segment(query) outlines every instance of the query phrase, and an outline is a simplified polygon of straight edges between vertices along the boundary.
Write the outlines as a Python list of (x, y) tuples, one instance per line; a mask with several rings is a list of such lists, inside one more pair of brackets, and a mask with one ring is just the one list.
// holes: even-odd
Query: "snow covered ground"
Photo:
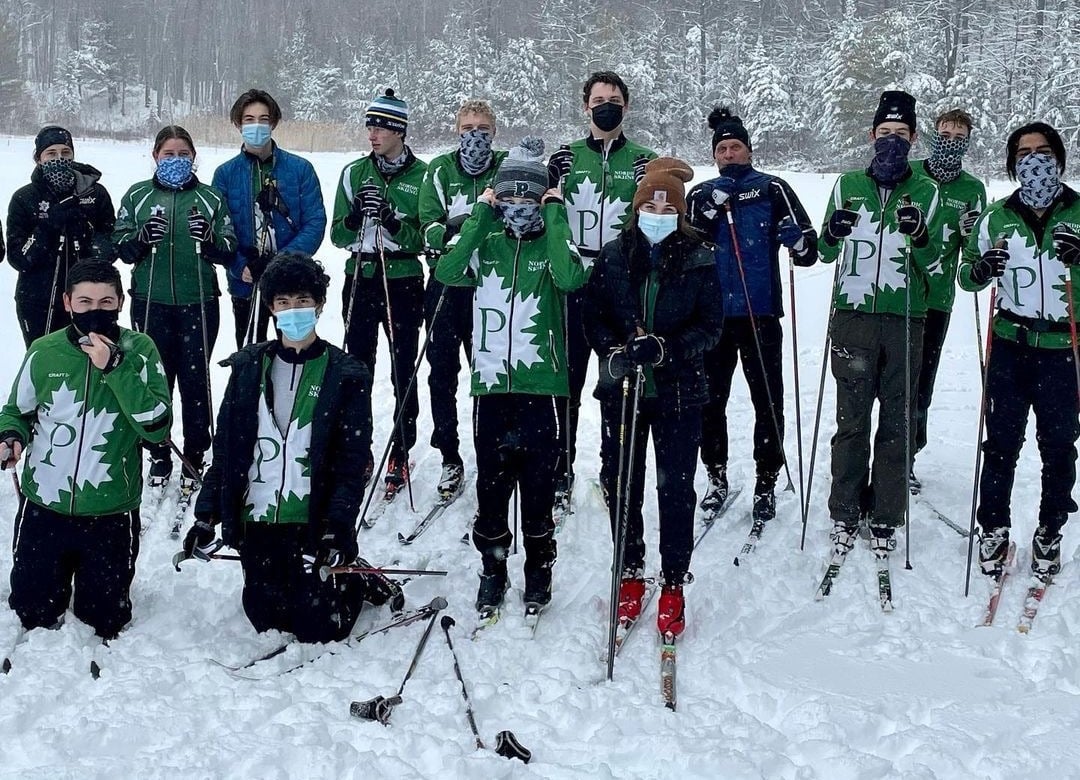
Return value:
[[(395, 536), (419, 519), (402, 500), (360, 539), (363, 554), (376, 562), (449, 569), (450, 577), (414, 579), (405, 589), (412, 606), (444, 594), (456, 620), (455, 643), (485, 742), (508, 728), (534, 753), (529, 767), (474, 748), (448, 649), (437, 627), (388, 727), (349, 718), (349, 702), (395, 692), (423, 629), (419, 624), (337, 650), (289, 674), (272, 673), (299, 660), (294, 652), (250, 670), (260, 680), (237, 680), (207, 659), (239, 663), (277, 644), (282, 637), (255, 635), (241, 612), (239, 564), (189, 562), (178, 575), (168, 563), (178, 544), (167, 539), (168, 509), (149, 517), (133, 591), (134, 622), (104, 655), (101, 679), (90, 678), (91, 630), (72, 619), (58, 632), (36, 631), (16, 650), (12, 674), (0, 678), (0, 778), (519, 778), (973, 778), (1080, 777), (1080, 649), (1073, 643), (1080, 607), (1066, 596), (1077, 589), (1076, 534), (1066, 530), (1063, 569), (1028, 637), (1014, 629), (1022, 601), (1019, 580), (1007, 591), (994, 628), (975, 628), (989, 588), (976, 576), (971, 599), (962, 598), (966, 541), (935, 518), (927, 502), (964, 527), (968, 522), (979, 391), (972, 295), (959, 295), (931, 415), (931, 442), (917, 463), (926, 498), (912, 502), (911, 571), (905, 571), (903, 545), (894, 558), (895, 613), (880, 613), (872, 558), (861, 545), (851, 556), (826, 603), (812, 600), (827, 551), (828, 440), (834, 428), (834, 385), (827, 378), (806, 548), (799, 551), (800, 515), (797, 494), (779, 492), (777, 514), (753, 558), (732, 566), (749, 526), (752, 412), (741, 380), (730, 403), (731, 475), (744, 493), (695, 554), (688, 596), (689, 627), (679, 649), (679, 712), (666, 712), (659, 700), (658, 647), (646, 618), (617, 661), (613, 683), (603, 679), (611, 548), (604, 511), (587, 482), (598, 470), (598, 410), (587, 402), (579, 435), (577, 512), (560, 535), (553, 604), (532, 639), (514, 607), (521, 595), (520, 556), (512, 558), (510, 614), (474, 642), (468, 639), (479, 557), (459, 540), (475, 508), (472, 489), (413, 547), (401, 548)], [(804, 457), (808, 464), (832, 267), (797, 269), (799, 363)], [(147, 145), (79, 141), (77, 157), (101, 168), (114, 199), (152, 171)], [(1039, 497), (1038, 454), (1032, 445), (1022, 455), (1015, 491), (1015, 536), (1026, 553)], [(418, 513), (433, 499), (440, 455), (429, 448), (425, 365), (414, 487)], [(32, 140), (0, 138), (0, 204), (30, 175)], [(343, 326), (336, 304), (345, 254), (326, 243), (320, 255), (335, 279), (320, 333), (340, 343)], [(7, 334), (0, 384), (5, 397), (22, 353), (12, 305), (2, 305), (0, 331)], [(390, 426), (389, 362), (383, 351), (376, 370), (376, 447), (380, 452)], [(788, 178), (818, 223), (833, 176), (792, 174)], [(0, 637), (14, 637), (18, 619), (6, 608), (11, 552), (0, 546)], [(337, 173), (353, 154), (314, 155), (329, 208)], [(790, 356), (787, 361), (787, 450), (793, 471), (797, 468), (795, 396)], [(16, 507), (14, 487), (0, 479), (0, 533), (9, 534)], [(646, 503), (651, 568), (658, 567), (652, 487)], [(216, 358), (231, 351), (230, 308), (225, 305)], [(234, 150), (201, 150), (202, 178)], [(0, 269), (0, 301), (10, 301), (16, 274)], [(379, 611), (360, 616), (358, 631), (388, 617)], [(458, 409), (467, 422), (470, 408), (464, 385)], [(226, 374), (215, 366), (214, 388), (223, 390)]]

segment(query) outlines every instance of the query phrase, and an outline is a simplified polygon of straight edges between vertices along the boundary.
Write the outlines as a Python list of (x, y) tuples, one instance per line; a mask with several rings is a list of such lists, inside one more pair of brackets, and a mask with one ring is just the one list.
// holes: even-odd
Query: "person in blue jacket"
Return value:
[(272, 96), (263, 90), (251, 89), (240, 95), (230, 109), (230, 119), (240, 132), (243, 142), (241, 153), (216, 168), (212, 183), (225, 197), (238, 239), (238, 250), (233, 263), (227, 267), (228, 286), (232, 299), (237, 347), (265, 339), (270, 310), (265, 306), (252, 306), (256, 284), (269, 260), (278, 252), (288, 250), (314, 255), (323, 241), (326, 225), (326, 215), (318, 177), (310, 161), (279, 148), (272, 136), (282, 117), (281, 109)]
[(703, 413), (702, 459), (711, 483), (700, 506), (709, 513), (721, 510), (730, 492), (727, 477), (728, 446), (726, 408), (736, 363), (741, 359), (755, 413), (753, 457), (756, 465), (753, 519), (764, 523), (775, 516), (775, 482), (785, 462), (783, 438), (784, 425), (782, 351), (783, 334), (779, 319), (784, 315), (778, 250), (787, 247), (796, 266), (810, 266), (817, 260), (817, 235), (801, 203), (786, 181), (753, 168), (751, 141), (741, 119), (722, 106), (709, 113), (713, 153), (720, 175), (695, 187), (688, 196), (688, 217), (692, 226), (715, 244), (714, 255), (722, 294), (725, 319), (721, 341), (704, 356), (711, 397)]

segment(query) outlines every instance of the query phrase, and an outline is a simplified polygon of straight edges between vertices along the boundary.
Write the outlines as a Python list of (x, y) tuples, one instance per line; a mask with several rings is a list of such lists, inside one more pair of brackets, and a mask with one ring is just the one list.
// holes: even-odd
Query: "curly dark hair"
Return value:
[(273, 257), (263, 273), (259, 282), (259, 291), (265, 305), (270, 306), (277, 295), (308, 293), (320, 304), (325, 303), (330, 279), (322, 264), (311, 256), (298, 251), (280, 251)]

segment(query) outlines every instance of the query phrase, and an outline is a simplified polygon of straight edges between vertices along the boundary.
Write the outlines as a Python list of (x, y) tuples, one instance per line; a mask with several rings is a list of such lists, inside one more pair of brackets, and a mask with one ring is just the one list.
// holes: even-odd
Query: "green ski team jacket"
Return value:
[(590, 137), (572, 142), (567, 146), (573, 153), (573, 165), (561, 184), (572, 240), (579, 249), (586, 267), (590, 267), (603, 245), (617, 237), (631, 215), (630, 207), (636, 190), (635, 163), (640, 158), (650, 160), (658, 156), (652, 150), (628, 140), (621, 134), (605, 151), (602, 142)]
[(171, 397), (155, 344), (147, 335), (122, 328), (119, 344), (124, 356), (120, 364), (107, 374), (96, 368), (86, 354), (69, 339), (69, 327), (34, 340), (26, 354), (7, 403), (0, 412), (0, 436), (14, 434), (26, 444), (21, 489), (29, 501), (63, 515), (92, 516), (120, 513), (135, 509), (140, 505), (142, 484), (140, 440), (158, 444), (168, 436), (171, 420)]
[[(210, 185), (201, 183), (193, 176), (189, 183), (179, 190), (162, 187), (152, 179), (133, 185), (121, 200), (113, 236), (120, 256), (125, 262), (133, 262), (131, 295), (159, 304), (187, 305), (210, 301), (220, 294), (213, 263), (225, 264), (232, 261), (236, 251), (237, 242), (229, 211), (221, 193)], [(158, 244), (156, 252), (137, 241), (143, 224), (154, 214), (165, 215), (169, 225), (165, 240)], [(197, 254), (196, 243), (188, 231), (188, 215), (194, 207), (211, 223), (213, 245), (201, 247), (202, 257)]]
[(560, 396), (569, 396), (564, 329), (565, 294), (583, 286), (588, 276), (570, 236), (562, 203), (548, 203), (541, 207), (546, 230), (534, 237), (516, 239), (506, 232), (491, 205), (479, 201), (435, 269), (435, 280), (447, 285), (475, 287), (473, 318), (472, 392), (473, 396), (514, 393)]
[(454, 151), (436, 157), (429, 162), (419, 195), (419, 216), (425, 248), (438, 253), (445, 251), (446, 243), (457, 232), (456, 228), (450, 228), (451, 235), (447, 236), (448, 224), (455, 223), (459, 226), (468, 217), (479, 197), (487, 188), (492, 187), (497, 170), (507, 155), (507, 151), (493, 151), (490, 167), (474, 178), (460, 167), (458, 151)]
[[(1072, 317), (1080, 311), (1080, 274), (1075, 266), (1070, 269), (1057, 258), (1053, 245), (1053, 229), (1062, 224), (1080, 234), (1080, 195), (1064, 184), (1062, 193), (1043, 216), (1042, 231), (1032, 226), (1039, 221), (1031, 210), (1019, 200), (1019, 189), (1008, 197), (992, 203), (981, 216), (965, 247), (958, 271), (958, 282), (964, 290), (978, 290), (997, 282), (997, 307), (992, 324), (994, 335), (1014, 341), (1024, 341), (1030, 346), (1055, 349), (1070, 349), (1070, 312), (1066, 294), (1066, 273), (1071, 274), (1073, 293)], [(1009, 257), (1003, 276), (979, 286), (971, 279), (971, 270), (982, 254), (1000, 241), (1005, 241)]]
[(365, 219), (357, 231), (349, 230), (344, 223), (352, 208), (353, 199), (363, 185), (370, 183), (378, 185), (383, 197), (393, 209), (402, 226), (392, 237), (386, 229), (382, 230), (382, 243), (387, 266), (386, 275), (387, 279), (423, 276), (423, 267), (418, 257), (423, 250), (418, 209), (418, 200), (427, 165), (412, 154), (410, 149), (404, 167), (388, 179), (377, 167), (373, 153), (349, 163), (343, 170), (338, 184), (332, 219), (331, 240), (335, 246), (349, 250), (352, 254), (346, 264), (346, 274), (355, 275), (358, 254), (361, 261), (360, 275), (364, 278), (372, 278), (380, 261), (374, 223)]
[(960, 255), (963, 249), (963, 238), (960, 232), (960, 222), (964, 213), (970, 210), (982, 211), (987, 203), (985, 188), (979, 179), (963, 170), (956, 180), (949, 182), (941, 182), (931, 177), (922, 159), (911, 163), (911, 168), (916, 175), (926, 176), (937, 185), (939, 193), (940, 249), (937, 261), (928, 268), (928, 277), (930, 288), (927, 304), (929, 310), (951, 312), (955, 301), (956, 283), (956, 272)]
[(832, 303), (836, 309), (904, 315), (907, 306), (905, 289), (910, 285), (910, 315), (917, 318), (925, 317), (929, 292), (928, 269), (937, 261), (938, 245), (931, 239), (925, 248), (911, 248), (911, 267), (909, 276), (906, 237), (897, 230), (896, 210), (906, 194), (921, 211), (931, 237), (941, 235), (938, 188), (934, 182), (923, 176), (909, 175), (892, 190), (884, 204), (881, 200), (878, 185), (864, 169), (842, 174), (835, 184), (825, 214), (822, 231), (824, 238), (833, 211), (846, 205), (861, 216), (852, 233), (832, 247), (827, 240), (820, 241), (819, 248), (822, 263), (841, 261)]

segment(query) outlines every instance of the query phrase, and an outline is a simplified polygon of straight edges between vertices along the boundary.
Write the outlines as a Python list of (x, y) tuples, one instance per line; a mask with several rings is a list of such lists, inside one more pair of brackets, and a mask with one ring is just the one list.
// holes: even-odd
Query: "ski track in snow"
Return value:
[[(512, 587), (502, 621), (469, 642), (479, 556), (459, 540), (475, 510), (473, 485), (413, 547), (401, 548), (395, 536), (418, 520), (402, 496), (359, 541), (370, 560), (450, 569), (448, 578), (416, 578), (405, 589), (412, 606), (444, 594), (458, 623), (454, 637), (482, 737), (490, 748), (501, 729), (511, 729), (534, 754), (528, 767), (474, 748), (446, 643), (437, 627), (388, 727), (349, 718), (349, 702), (395, 692), (423, 628), (421, 623), (339, 649), (288, 674), (269, 675), (306, 657), (297, 648), (250, 671), (259, 681), (237, 680), (206, 659), (240, 663), (279, 644), (281, 635), (256, 635), (241, 612), (239, 564), (187, 562), (179, 575), (168, 564), (179, 543), (167, 539), (172, 503), (148, 517), (133, 592), (134, 622), (101, 656), (104, 672), (96, 682), (87, 674), (95, 640), (71, 614), (61, 631), (34, 631), (14, 653), (12, 674), (0, 678), (0, 779), (12, 778), (531, 778), (826, 778), (830, 779), (1080, 777), (1076, 733), (1080, 723), (1080, 653), (1072, 639), (1080, 608), (1068, 595), (1077, 588), (1075, 534), (1066, 529), (1063, 572), (1049, 591), (1029, 637), (1016, 632), (1026, 578), (1018, 575), (1006, 588), (995, 628), (976, 628), (990, 587), (974, 574), (971, 599), (962, 598), (966, 541), (944, 526), (921, 501), (912, 501), (911, 571), (904, 571), (904, 540), (893, 557), (894, 614), (879, 610), (873, 559), (864, 543), (856, 547), (824, 603), (812, 600), (828, 551), (829, 438), (834, 428), (835, 389), (827, 378), (805, 552), (799, 552), (800, 516), (797, 494), (778, 492), (777, 514), (751, 558), (731, 566), (748, 530), (749, 490), (699, 547), (687, 591), (689, 628), (679, 645), (679, 712), (667, 712), (660, 701), (658, 643), (650, 629), (654, 605), (619, 657), (611, 684), (603, 674), (611, 548), (605, 515), (587, 481), (598, 472), (598, 407), (586, 400), (579, 435), (577, 511), (560, 535), (553, 600), (532, 640), (521, 616), (521, 554), (511, 558)], [(959, 292), (931, 414), (931, 442), (916, 464), (926, 500), (964, 527), (968, 526), (979, 385), (971, 295)], [(804, 458), (809, 458), (832, 266), (796, 270)], [(132, 182), (150, 176), (149, 145), (78, 140), (77, 157), (100, 168), (115, 203)], [(1014, 529), (1025, 567), (1039, 494), (1039, 460), (1034, 445), (1026, 447), (1016, 476)], [(752, 410), (741, 378), (729, 405), (732, 483), (752, 486)], [(430, 448), (425, 366), (414, 487), (418, 513), (433, 502), (440, 456)], [(32, 139), (0, 137), (0, 202), (29, 179)], [(344, 254), (326, 242), (319, 255), (334, 278), (319, 333), (340, 344), (342, 326), (338, 304)], [(375, 448), (378, 455), (389, 431), (389, 365), (384, 339), (375, 373)], [(833, 176), (787, 175), (818, 225)], [(5, 398), (22, 354), (12, 304), (0, 308), (9, 346), (0, 373)], [(798, 485), (789, 311), (786, 371), (787, 453)], [(315, 154), (326, 203), (331, 207), (338, 172), (356, 154)], [(647, 496), (648, 568), (659, 568), (651, 452)], [(17, 506), (13, 485), (0, 479), (0, 515), (9, 534)], [(225, 358), (233, 342), (227, 300), (214, 358)], [(235, 150), (201, 150), (202, 179)], [(0, 544), (0, 597), (6, 602), (12, 551)], [(0, 609), (0, 638), (15, 637), (18, 619), (5, 607)], [(458, 404), (466, 441), (471, 404), (464, 377)], [(355, 634), (387, 619), (384, 609), (363, 613)], [(11, 302), (16, 274), (0, 270), (0, 297)], [(213, 366), (214, 395), (219, 399), (227, 373)], [(993, 196), (1010, 190), (997, 181)]]

